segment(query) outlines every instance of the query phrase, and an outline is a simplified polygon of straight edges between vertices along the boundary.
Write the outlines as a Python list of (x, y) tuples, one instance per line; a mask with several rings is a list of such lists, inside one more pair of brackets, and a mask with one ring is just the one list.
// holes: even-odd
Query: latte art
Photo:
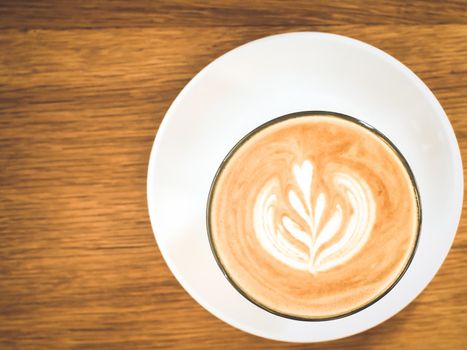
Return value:
[(208, 233), (214, 255), (224, 274), (236, 289), (256, 305), (282, 316), (309, 320), (326, 319), (344, 316), (368, 306), (389, 291), (403, 274), (414, 253), (420, 225), (420, 214), (417, 190), (408, 166), (402, 157), (386, 138), (374, 130), (349, 117), (325, 112), (308, 112), (279, 118), (253, 131), (235, 146), (221, 166), (215, 177), (208, 202)]
[[(368, 239), (375, 220), (375, 204), (372, 193), (365, 181), (344, 173), (336, 173), (333, 177), (336, 192), (346, 199), (349, 204), (349, 215), (344, 215), (342, 206), (337, 203), (327, 221), (323, 221), (323, 215), (329, 204), (328, 197), (323, 191), (318, 194), (315, 203), (311, 203), (312, 194), (314, 169), (312, 163), (306, 159), (301, 166), (295, 164), (292, 168), (298, 190), (291, 189), (288, 193), (289, 210), (293, 210), (301, 220), (297, 222), (285, 213), (278, 222), (276, 210), (278, 193), (277, 187), (281, 185), (278, 179), (272, 179), (263, 187), (258, 195), (254, 208), (254, 228), (258, 239), (264, 249), (276, 259), (286, 265), (299, 270), (306, 270), (313, 274), (331, 269), (344, 263), (358, 253)], [(329, 242), (333, 243), (326, 248), (322, 248)]]

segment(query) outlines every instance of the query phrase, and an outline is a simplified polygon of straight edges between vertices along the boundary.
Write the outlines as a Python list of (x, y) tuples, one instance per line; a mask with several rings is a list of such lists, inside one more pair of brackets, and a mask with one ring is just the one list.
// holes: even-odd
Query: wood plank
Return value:
[[(467, 61), (467, 25), (327, 25), (305, 26), (198, 27), (118, 28), (94, 30), (0, 30), (0, 212), (0, 349), (108, 349), (128, 348), (155, 349), (285, 349), (323, 349), (464, 348), (466, 343), (467, 247), (467, 220), (463, 219), (452, 250), (441, 270), (425, 292), (397, 316), (368, 332), (339, 341), (316, 345), (288, 344), (269, 341), (240, 332), (215, 318), (193, 301), (171, 275), (155, 245), (146, 208), (146, 170), (153, 137), (170, 103), (193, 75), (217, 56), (247, 41), (275, 33), (310, 29), (334, 32), (358, 38), (385, 50), (413, 69), (433, 90), (446, 110), (458, 136), (464, 159), (467, 153)], [(46, 16), (40, 22), (46, 26)]]
[(394, 0), (377, 1), (363, 0), (344, 1), (338, 0), (297, 1), (255, 0), (246, 2), (231, 0), (218, 1), (212, 0), (199, 2), (184, 0), (133, 1), (115, 0), (76, 1), (50, 0), (43, 1), (25, 0), (3, 0), (0, 6), (0, 28), (33, 29), (53, 29), (128, 27), (147, 27), (162, 26), (166, 27), (191, 26), (269, 26), (300, 25), (373, 24), (467, 24), (467, 5), (465, 0), (454, 0), (434, 1), (416, 0), (412, 1)]

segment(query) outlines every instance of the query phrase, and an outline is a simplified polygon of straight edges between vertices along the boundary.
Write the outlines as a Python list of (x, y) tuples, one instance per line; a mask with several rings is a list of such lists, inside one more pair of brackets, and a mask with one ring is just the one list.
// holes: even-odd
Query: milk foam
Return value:
[[(326, 271), (346, 263), (361, 250), (370, 237), (375, 220), (376, 205), (372, 191), (364, 180), (352, 174), (343, 172), (337, 172), (332, 175), (334, 184), (333, 191), (343, 194), (348, 203), (346, 212), (342, 205), (337, 204), (332, 208), (326, 208), (330, 204), (327, 198), (331, 197), (336, 193), (327, 193), (318, 188), (313, 188), (314, 166), (308, 159), (299, 164), (294, 164), (292, 170), (296, 188), (288, 191), (288, 203), (280, 203), (278, 194), (281, 184), (278, 178), (272, 178), (261, 189), (256, 198), (253, 214), (254, 229), (258, 240), (263, 248), (273, 257), (283, 264), (298, 270), (307, 271), (313, 275)], [(284, 215), (278, 219), (276, 207), (287, 204), (290, 211), (294, 211), (299, 220), (294, 219), (289, 215)], [(323, 222), (324, 212), (329, 209), (333, 210), (327, 220)], [(318, 192), (315, 200), (312, 204), (313, 189)]]
[(406, 269), (415, 249), (420, 225), (420, 215), (417, 192), (408, 169), (397, 153), (386, 140), (373, 131), (355, 122), (334, 115), (301, 115), (278, 121), (255, 132), (238, 145), (223, 165), (213, 188), (208, 219), (211, 242), (219, 263), (229, 280), (252, 301), (280, 314), (307, 319), (319, 319), (344, 315), (367, 305), (386, 293)]

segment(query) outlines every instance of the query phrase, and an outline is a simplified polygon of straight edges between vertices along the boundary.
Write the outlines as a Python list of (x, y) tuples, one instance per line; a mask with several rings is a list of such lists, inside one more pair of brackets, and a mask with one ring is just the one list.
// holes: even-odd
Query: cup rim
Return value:
[[(210, 249), (221, 272), (231, 285), (247, 300), (253, 304), (270, 313), (285, 318), (300, 321), (309, 321), (314, 322), (334, 320), (350, 316), (366, 309), (380, 300), (385, 296), (397, 285), (411, 265), (417, 249), (420, 237), (422, 222), (422, 212), (420, 196), (415, 177), (408, 162), (400, 151), (387, 136), (371, 125), (357, 118), (338, 112), (319, 110), (312, 110), (308, 111), (300, 111), (286, 114), (269, 120), (250, 131), (246, 134), (234, 145), (221, 162), (212, 180), (208, 195), (206, 209), (206, 228)], [(211, 209), (213, 196), (219, 177), (234, 154), (251, 138), (264, 129), (275, 124), (291, 119), (306, 117), (327, 116), (338, 118), (352, 122), (366, 129), (374, 134), (384, 142), (396, 155), (403, 165), (409, 176), (414, 193), (417, 210), (417, 226), (415, 240), (411, 249), (411, 253), (405, 264), (404, 268), (400, 271), (397, 278), (384, 290), (369, 301), (358, 307), (345, 312), (327, 316), (307, 316), (284, 313), (273, 309), (263, 304), (251, 296), (239, 286), (231, 276), (223, 264), (217, 251), (211, 231)]]

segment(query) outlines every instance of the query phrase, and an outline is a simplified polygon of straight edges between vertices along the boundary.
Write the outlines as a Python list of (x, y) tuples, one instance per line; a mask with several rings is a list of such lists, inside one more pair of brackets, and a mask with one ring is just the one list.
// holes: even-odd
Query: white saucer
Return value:
[[(426, 85), (404, 65), (384, 52), (360, 41), (332, 34), (303, 32), (277, 35), (257, 40), (230, 51), (207, 66), (185, 87), (170, 107), (160, 127), (152, 150), (148, 173), (148, 204), (151, 221), (160, 250), (170, 269), (181, 284), (196, 301), (220, 319), (244, 331), (266, 338), (296, 342), (311, 342), (331, 340), (362, 332), (388, 319), (410, 303), (428, 284), (442, 264), (454, 239), (462, 207), (463, 177), (461, 158), (455, 135), (443, 109)], [(343, 113), (357, 118), (375, 127), (389, 138), (403, 154), (411, 166), (420, 192), (423, 219), (419, 243), (414, 259), (403, 278), (384, 298), (358, 313), (339, 319), (327, 321), (297, 321), (276, 316), (252, 304), (237, 292), (226, 279), (217, 265), (210, 248), (206, 230), (206, 207), (209, 189), (215, 172), (228, 151), (247, 133), (270, 119), (293, 112), (323, 110)]]

